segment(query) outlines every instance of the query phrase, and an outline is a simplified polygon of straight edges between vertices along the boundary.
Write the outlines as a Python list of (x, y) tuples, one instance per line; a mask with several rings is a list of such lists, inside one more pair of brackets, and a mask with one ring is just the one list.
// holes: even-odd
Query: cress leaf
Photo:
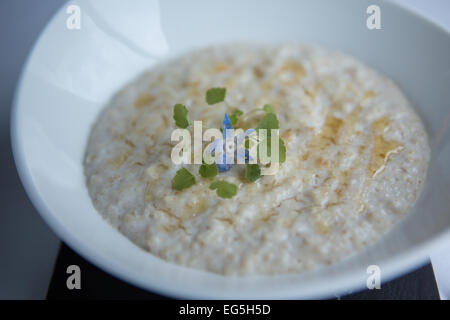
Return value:
[(187, 169), (183, 168), (179, 170), (178, 170), (175, 176), (172, 180), (172, 185), (173, 189), (180, 191), (190, 187), (196, 183), (196, 179), (195, 178)]
[(248, 181), (253, 182), (254, 182), (260, 178), (261, 176), (261, 170), (258, 164), (247, 164), (246, 166), (245, 173), (245, 177)]
[(243, 115), (243, 112), (241, 110), (237, 109), (233, 111), (230, 116), (230, 120), (233, 127), (237, 124), (241, 115)]
[(225, 100), (226, 92), (226, 88), (211, 88), (213, 89), (209, 89), (206, 94), (206, 101), (209, 105), (213, 105), (224, 101)]
[(215, 177), (218, 173), (218, 169), (216, 164), (215, 163), (209, 164), (205, 164), (205, 163), (201, 165), (199, 169), (199, 173), (202, 177), (206, 178), (210, 178)]
[(216, 193), (219, 197), (227, 199), (231, 198), (237, 194), (238, 189), (236, 185), (225, 181), (216, 181), (211, 184), (209, 188), (212, 190), (216, 190)]
[(188, 112), (188, 111), (186, 107), (184, 105), (180, 104), (176, 104), (174, 107), (174, 111), (173, 118), (175, 121), (177, 126), (184, 129), (188, 127), (189, 125), (188, 116), (187, 118)]
[(263, 110), (267, 113), (274, 113), (275, 115), (275, 112), (271, 105), (267, 104), (266, 104), (263, 109), (265, 109)]

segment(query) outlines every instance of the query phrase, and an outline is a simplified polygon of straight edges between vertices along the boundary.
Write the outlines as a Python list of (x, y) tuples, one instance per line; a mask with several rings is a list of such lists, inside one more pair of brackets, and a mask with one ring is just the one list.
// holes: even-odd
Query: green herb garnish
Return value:
[(267, 131), (267, 136), (269, 137), (271, 134), (271, 130), (274, 129), (279, 129), (279, 123), (277, 117), (274, 113), (266, 113), (259, 123), (257, 127), (258, 131), (260, 129), (266, 129)]
[[(279, 123), (276, 114), (272, 112), (268, 112), (267, 110), (273, 110), (270, 105), (266, 105), (264, 108), (267, 113), (265, 115), (261, 120), (256, 129), (267, 129), (267, 137), (266, 141), (262, 141), (261, 143), (267, 143), (267, 154), (270, 158), (271, 154), (271, 139), (272, 129), (279, 129)], [(279, 162), (281, 163), (285, 162), (286, 158), (286, 148), (283, 140), (279, 136)]]
[(218, 173), (218, 169), (216, 164), (214, 163), (210, 164), (202, 164), (199, 169), (199, 173), (202, 177), (206, 178), (210, 178), (215, 177)]
[(237, 109), (231, 113), (230, 118), (231, 125), (234, 127), (238, 122), (241, 115), (243, 115), (243, 112), (241, 110)]
[(284, 163), (286, 160), (286, 149), (284, 141), (283, 141), (280, 136), (279, 141), (279, 161), (280, 163)]
[[(283, 141), (279, 135), (279, 122), (275, 111), (271, 105), (267, 104), (262, 107), (265, 113), (256, 128), (259, 137), (258, 141), (267, 145), (267, 156), (271, 158), (271, 148), (272, 138), (279, 139), (279, 162), (282, 163), (286, 161), (286, 147)], [(172, 180), (172, 188), (180, 191), (188, 188), (196, 184), (196, 179), (194, 175), (185, 168), (178, 170)], [(222, 180), (215, 181), (210, 184), (209, 188), (216, 191), (217, 196), (227, 199), (234, 197), (237, 193), (238, 189), (238, 185)], [(177, 126), (184, 129), (189, 127), (188, 111), (184, 104), (175, 104), (173, 118)], [(222, 169), (220, 165), (215, 163), (209, 164), (203, 162), (198, 171), (199, 175), (204, 178), (212, 178), (217, 176), (221, 172), (227, 171), (231, 168)], [(227, 90), (226, 88), (211, 88), (206, 93), (206, 102), (210, 105), (218, 104), (225, 101)], [(262, 177), (260, 165), (247, 163), (245, 169), (245, 179), (250, 182), (254, 182)], [(229, 116), (225, 113), (225, 119), (222, 125), (223, 128), (234, 128), (239, 122), (240, 118), (244, 113), (238, 109), (234, 109)], [(244, 146), (248, 150), (251, 144), (250, 138), (246, 137)], [(267, 133), (265, 141), (261, 141), (262, 129), (266, 130)], [(249, 150), (246, 151), (246, 160), (250, 159)], [(272, 130), (277, 130), (276, 133), (272, 134)], [(254, 110), (261, 112), (260, 108)], [(257, 141), (253, 141), (254, 137), (251, 141), (257, 143)]]
[(186, 107), (184, 105), (180, 104), (176, 104), (174, 107), (174, 111), (173, 118), (175, 121), (177, 126), (184, 129), (188, 127), (189, 126), (189, 122), (187, 117), (188, 111)]
[(173, 188), (180, 191), (182, 190), (190, 187), (196, 183), (196, 179), (195, 178), (187, 169), (183, 168), (179, 170), (178, 170), (175, 176), (172, 180), (172, 188)]
[[(284, 163), (286, 159), (286, 148), (283, 140), (279, 137), (279, 163)], [(268, 142), (268, 155), (271, 156), (271, 139), (269, 139)]]
[(211, 184), (209, 188), (212, 190), (216, 190), (216, 194), (220, 197), (228, 199), (231, 198), (237, 194), (238, 189), (236, 185), (225, 181), (216, 181)]
[[(286, 160), (286, 148), (283, 140), (279, 137), (279, 160), (278, 158), (279, 163), (284, 163)], [(272, 141), (270, 135), (266, 140), (261, 142), (262, 143), (267, 143), (267, 156), (270, 157), (271, 157), (271, 143)], [(258, 147), (258, 151), (259, 153), (259, 149)]]
[(206, 101), (209, 105), (213, 105), (224, 101), (225, 100), (226, 92), (226, 88), (211, 88), (213, 89), (209, 89), (206, 94)]
[(250, 149), (250, 139), (246, 138), (245, 141), (244, 145), (245, 149)]
[(248, 181), (253, 182), (254, 182), (260, 178), (261, 176), (261, 170), (258, 164), (247, 164), (246, 166), (245, 173), (245, 177)]
[(263, 107), (263, 108), (266, 113), (274, 113), (275, 115), (275, 112), (271, 105), (267, 104)]

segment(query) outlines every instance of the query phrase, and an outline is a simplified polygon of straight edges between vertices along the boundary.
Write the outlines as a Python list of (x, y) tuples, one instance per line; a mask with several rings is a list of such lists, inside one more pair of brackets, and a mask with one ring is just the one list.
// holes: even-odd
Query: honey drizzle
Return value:
[(402, 145), (396, 141), (386, 140), (384, 137), (384, 133), (390, 128), (391, 124), (390, 119), (386, 117), (382, 117), (374, 122), (372, 126), (372, 129), (374, 137), (374, 145), (373, 149), (371, 153), (371, 157), (368, 168), (369, 174), (374, 177), (384, 170), (387, 164), (391, 158), (393, 154), (397, 153), (403, 149)]
[[(352, 143), (351, 138), (353, 134), (360, 135), (365, 133), (355, 131), (355, 126), (359, 119), (362, 108), (358, 106), (344, 119), (337, 118), (330, 112), (325, 121), (319, 134), (314, 137), (308, 146), (308, 153), (303, 156), (304, 160), (308, 159), (312, 154), (314, 163), (318, 166), (325, 166), (328, 170), (330, 176), (323, 184), (318, 191), (318, 196), (329, 194), (329, 198), (326, 207), (336, 204), (336, 200), (342, 199), (345, 190), (349, 187), (351, 176), (350, 172), (354, 170), (361, 164), (363, 158), (360, 154), (350, 169), (341, 172), (337, 168), (345, 158), (345, 152), (338, 152), (336, 156), (328, 161), (324, 161), (320, 155), (322, 150), (334, 144)], [(372, 129), (370, 133), (366, 133), (368, 142), (372, 141), (373, 147), (370, 153), (369, 163), (367, 167), (367, 176), (362, 177), (362, 179), (373, 178), (383, 170), (393, 155), (404, 148), (399, 142), (385, 139), (384, 134), (391, 128), (391, 120), (385, 116), (375, 121), (372, 125)], [(359, 189), (358, 194), (353, 196), (352, 200), (356, 205), (358, 214), (365, 210), (364, 198), (365, 188), (363, 187)], [(316, 226), (319, 232), (325, 234), (329, 231), (322, 222), (318, 221)], [(338, 187), (332, 191), (332, 183), (333, 179), (337, 179), (339, 183)], [(361, 145), (359, 152), (364, 153), (368, 145)], [(336, 110), (340, 106), (333, 106), (332, 109)], [(334, 191), (334, 196), (330, 193)], [(360, 182), (365, 185), (364, 181)]]
[(150, 105), (155, 101), (155, 97), (150, 94), (145, 93), (147, 94), (143, 94), (136, 99), (135, 103), (134, 103), (136, 108), (142, 108), (146, 106)]

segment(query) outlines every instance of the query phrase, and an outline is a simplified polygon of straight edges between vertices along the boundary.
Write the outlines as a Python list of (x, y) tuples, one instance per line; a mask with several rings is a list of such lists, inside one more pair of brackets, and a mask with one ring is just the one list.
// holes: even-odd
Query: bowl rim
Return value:
[[(101, 269), (123, 281), (130, 283), (144, 290), (151, 290), (166, 296), (181, 298), (200, 299), (211, 299), (211, 295), (198, 289), (194, 290), (187, 288), (158, 283), (149, 283), (138, 276), (130, 273), (113, 259), (98, 254), (98, 250), (86, 244), (62, 224), (51, 211), (43, 199), (39, 196), (39, 191), (32, 178), (23, 144), (19, 137), (19, 101), (22, 94), (24, 82), (37, 47), (53, 23), (65, 8), (68, 3), (63, 3), (46, 24), (35, 41), (25, 61), (16, 86), (11, 109), (10, 122), (10, 130), (12, 153), (19, 177), (29, 198), (39, 214), (55, 234), (67, 245), (85, 259)], [(439, 232), (417, 246), (390, 257), (383, 266), (383, 282), (389, 281), (402, 274), (416, 269), (427, 262), (431, 253), (440, 251), (446, 244), (450, 243), (450, 228)], [(311, 287), (308, 291), (300, 293), (295, 289), (279, 289), (275, 292), (270, 293), (258, 292), (252, 294), (235, 292), (232, 299), (291, 299), (300, 297), (309, 299), (330, 297), (334, 291), (341, 293), (364, 289), (365, 285), (359, 277), (352, 277), (349, 272), (344, 272), (342, 278), (332, 283), (328, 283), (315, 287)], [(422, 14), (418, 11), (401, 3), (390, 0), (377, 0), (381, 3), (386, 3), (405, 11), (412, 15), (417, 19), (421, 19), (440, 32), (445, 32), (450, 38), (450, 31)], [(225, 293), (215, 292), (214, 298), (227, 299), (231, 297)]]

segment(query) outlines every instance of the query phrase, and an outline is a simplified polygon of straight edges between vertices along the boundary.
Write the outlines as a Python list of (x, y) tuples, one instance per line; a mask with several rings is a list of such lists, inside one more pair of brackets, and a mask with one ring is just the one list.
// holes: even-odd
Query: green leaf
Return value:
[(216, 164), (214, 163), (210, 164), (202, 164), (199, 169), (199, 173), (202, 177), (207, 178), (215, 177), (218, 173), (218, 169)]
[(258, 164), (247, 164), (246, 166), (245, 173), (245, 177), (248, 181), (253, 182), (254, 182), (260, 178), (261, 176), (261, 170)]
[[(284, 163), (286, 160), (286, 149), (284, 141), (279, 137), (279, 160), (278, 158), (279, 163)], [(267, 143), (267, 156), (270, 157), (271, 157), (271, 136), (267, 137), (267, 140), (260, 142), (263, 143)], [(259, 147), (258, 149), (258, 157), (259, 155)]]
[(286, 149), (284, 141), (280, 138), (279, 139), (279, 161), (280, 163), (284, 163), (286, 160)]
[(237, 109), (233, 111), (230, 116), (230, 121), (233, 127), (237, 124), (241, 115), (243, 115), (243, 112), (241, 110)]
[(274, 113), (275, 115), (275, 112), (271, 105), (267, 104), (266, 104), (263, 109), (265, 109), (263, 110), (267, 113)]
[[(262, 141), (261, 143), (267, 143), (267, 154), (270, 158), (271, 154), (271, 139), (272, 129), (279, 129), (279, 122), (275, 113), (273, 109), (270, 105), (264, 105), (264, 109), (266, 112), (265, 116), (261, 120), (256, 129), (267, 129), (267, 137), (266, 141)], [(286, 148), (283, 140), (279, 136), (279, 162), (284, 163), (286, 159)], [(259, 147), (258, 150), (259, 153)]]
[(190, 187), (196, 183), (196, 179), (195, 178), (187, 169), (183, 168), (179, 170), (178, 170), (175, 176), (172, 181), (172, 187), (173, 189), (181, 191), (182, 190)]
[(188, 127), (189, 126), (189, 122), (187, 117), (188, 111), (186, 107), (184, 105), (180, 104), (176, 104), (174, 107), (174, 111), (173, 118), (175, 121), (177, 126), (184, 129)]
[(244, 145), (245, 149), (250, 149), (250, 140), (247, 138), (246, 137)]
[(264, 117), (262, 118), (257, 127), (257, 129), (266, 129), (267, 131), (267, 136), (269, 137), (271, 134), (271, 130), (274, 129), (279, 129), (279, 123), (277, 117), (274, 113), (266, 113)]
[(225, 100), (226, 92), (226, 88), (211, 88), (213, 89), (209, 89), (206, 94), (206, 101), (209, 105), (213, 105), (224, 101)]
[(236, 185), (225, 181), (216, 181), (211, 184), (209, 188), (212, 190), (216, 190), (216, 194), (220, 197), (228, 199), (231, 198), (237, 194), (238, 189)]
[[(270, 158), (271, 154), (271, 139), (272, 129), (279, 129), (279, 122), (275, 113), (273, 109), (270, 105), (264, 105), (264, 109), (266, 113), (264, 117), (261, 120), (256, 129), (267, 129), (267, 137), (266, 141), (262, 141), (261, 143), (267, 143), (267, 154)], [(283, 140), (279, 136), (279, 162), (283, 164), (286, 160), (286, 148)], [(258, 149), (258, 156), (259, 154), (259, 147)]]

